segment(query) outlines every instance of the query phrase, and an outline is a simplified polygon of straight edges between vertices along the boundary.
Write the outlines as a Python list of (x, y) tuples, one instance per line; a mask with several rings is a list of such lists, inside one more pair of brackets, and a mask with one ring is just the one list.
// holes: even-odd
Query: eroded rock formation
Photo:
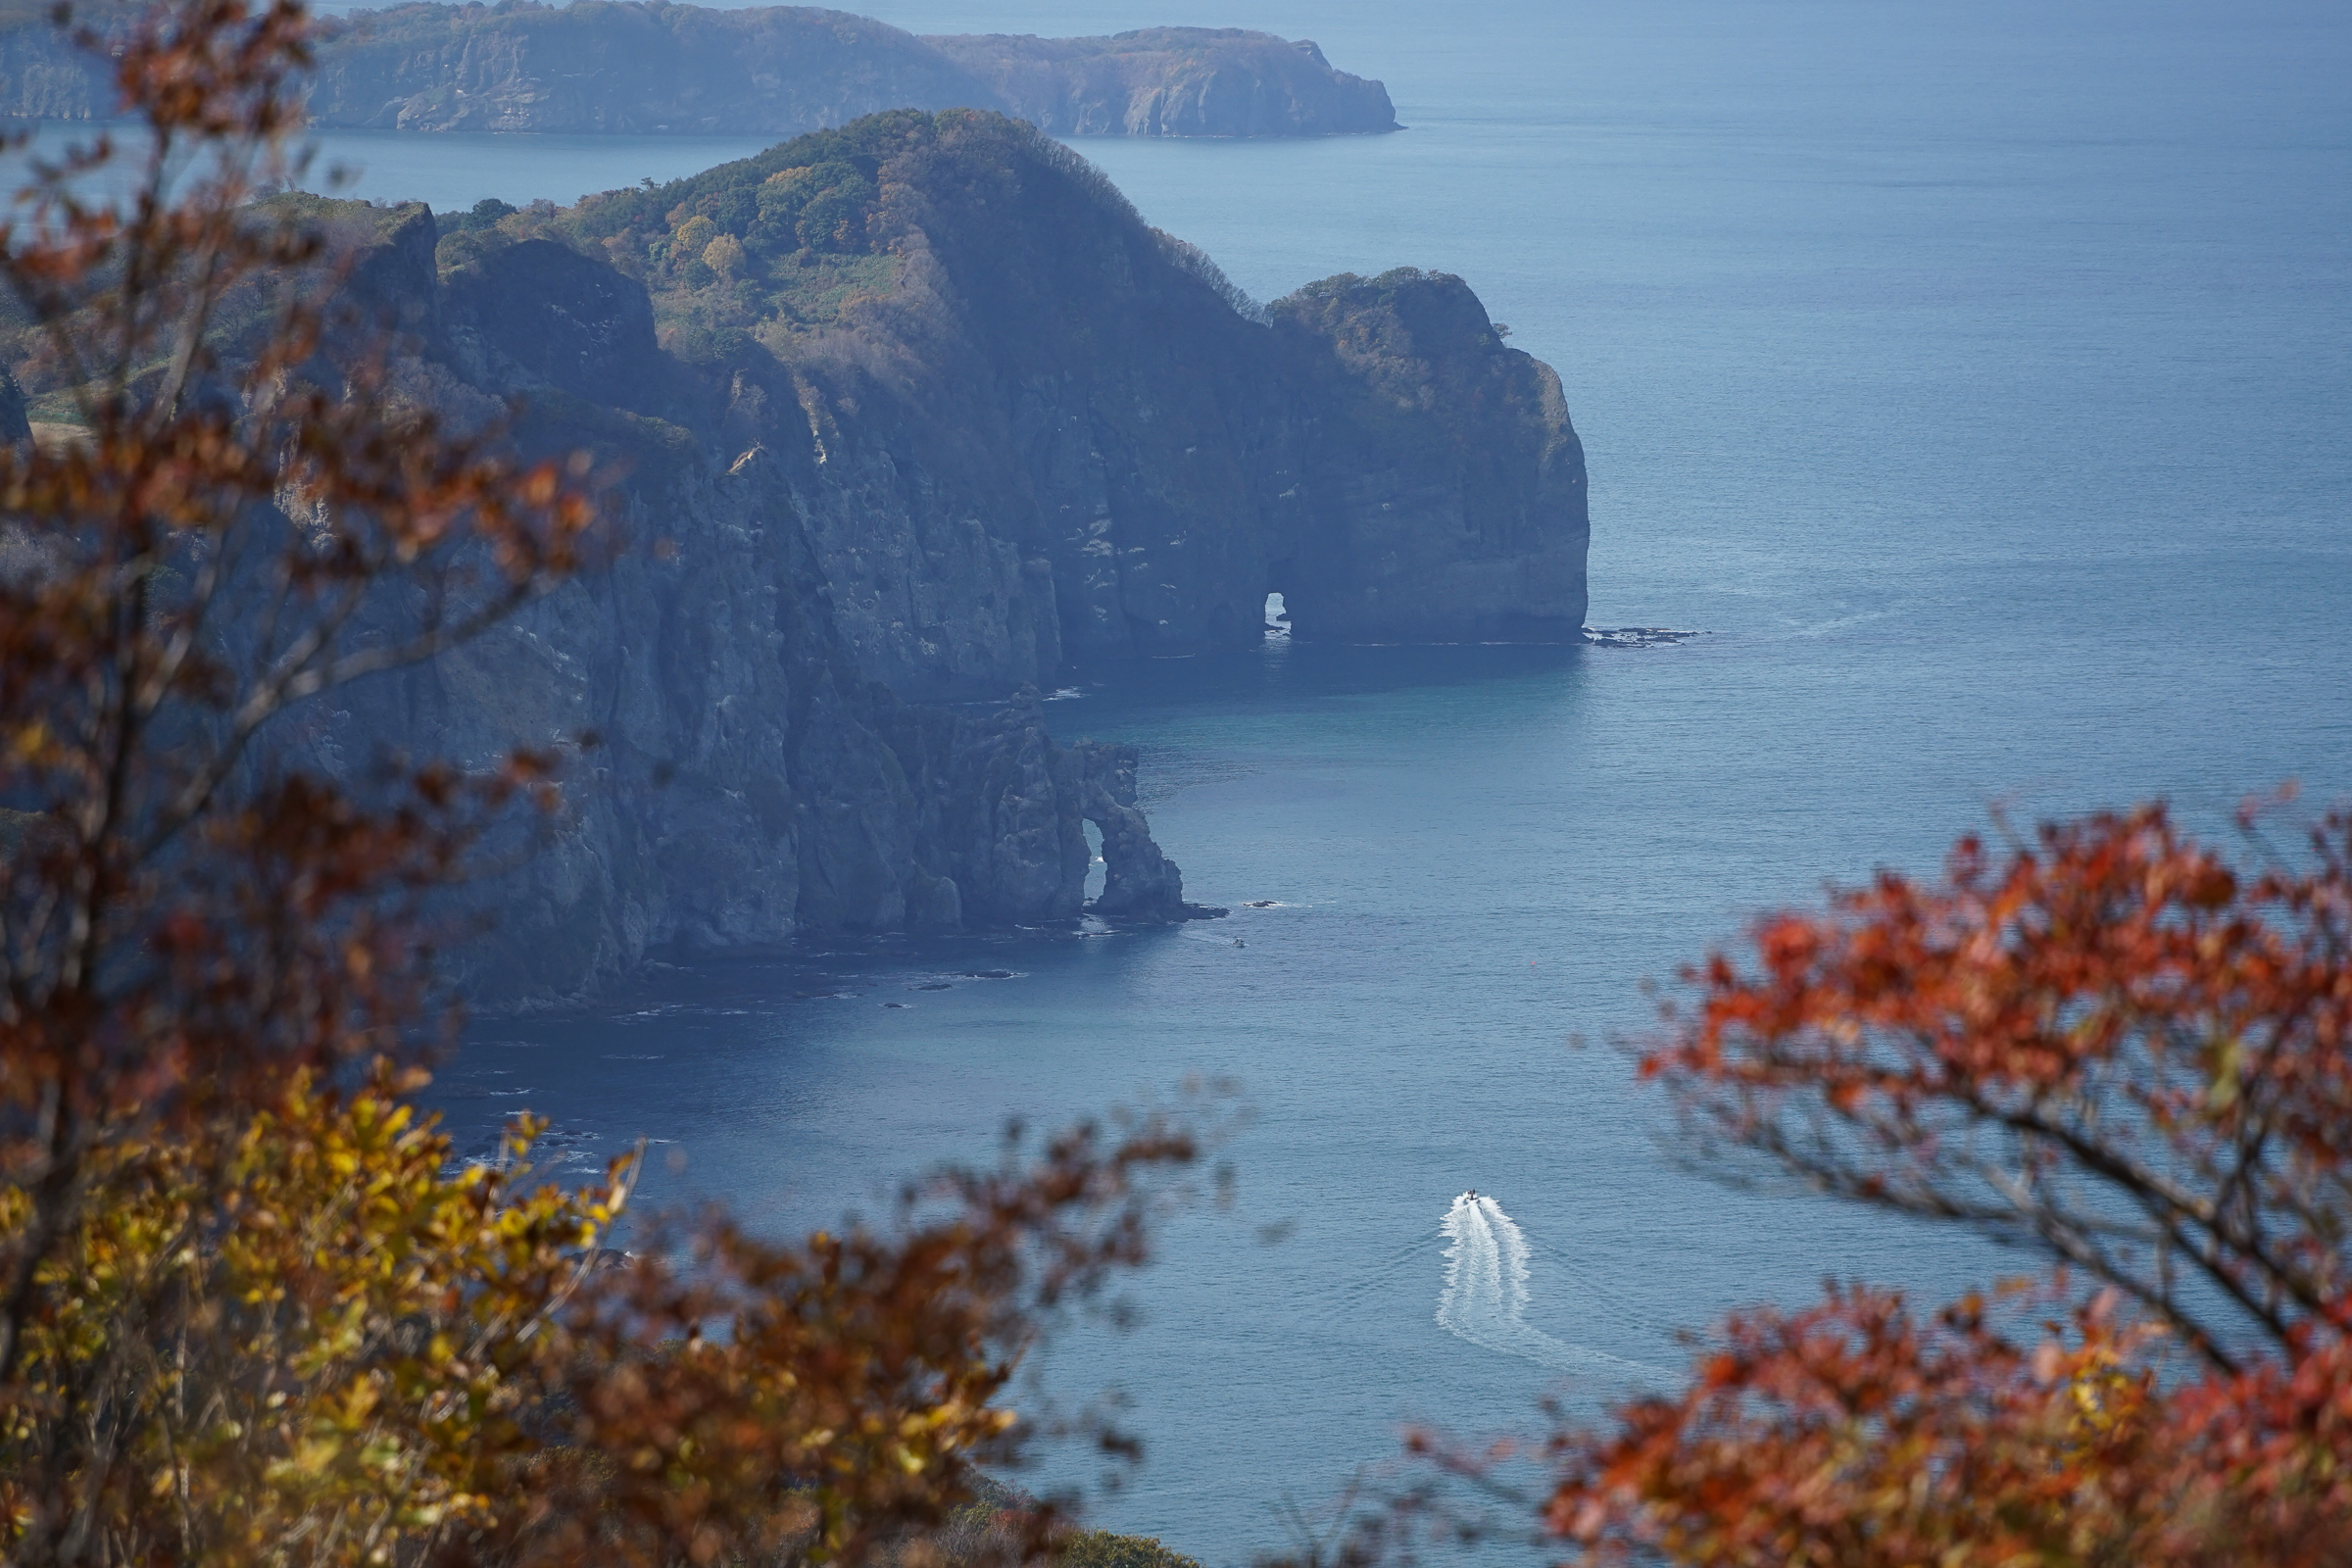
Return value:
[(1106, 875), (1103, 889), (1091, 907), (1105, 918), (1164, 922), (1227, 912), (1186, 903), (1179, 868), (1152, 839), (1146, 819), (1137, 807), (1137, 752), (1133, 747), (1084, 743), (1065, 753), (1060, 787), (1082, 818), (1095, 824), (1101, 833)]

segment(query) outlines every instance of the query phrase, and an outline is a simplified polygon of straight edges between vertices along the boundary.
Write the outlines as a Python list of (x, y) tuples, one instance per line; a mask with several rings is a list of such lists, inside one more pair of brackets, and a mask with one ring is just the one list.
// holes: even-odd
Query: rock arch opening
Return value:
[(1263, 635), (1268, 641), (1289, 639), (1296, 627), (1295, 613), (1297, 608), (1293, 602), (1297, 587), (1297, 562), (1295, 558), (1285, 558), (1268, 563), (1264, 583), (1266, 591), (1263, 603)]
[(1088, 855), (1085, 909), (1106, 918), (1145, 923), (1165, 923), (1224, 914), (1224, 910), (1185, 903), (1180, 869), (1152, 840), (1146, 820), (1136, 804), (1134, 747), (1083, 742), (1063, 753), (1064, 780), (1080, 819)]
[(1081, 824), (1088, 851), (1089, 861), (1084, 884), (1083, 903), (1090, 907), (1100, 899), (1103, 891), (1107, 873), (1107, 865), (1102, 847), (1102, 832), (1099, 824), (1091, 818), (1083, 818)]

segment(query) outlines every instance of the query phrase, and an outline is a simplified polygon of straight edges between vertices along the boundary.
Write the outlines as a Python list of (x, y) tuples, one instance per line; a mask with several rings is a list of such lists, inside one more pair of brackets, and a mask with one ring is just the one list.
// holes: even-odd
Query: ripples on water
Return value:
[(1527, 1322), (1531, 1250), (1524, 1233), (1493, 1198), (1465, 1194), (1455, 1199), (1440, 1227), (1446, 1239), (1444, 1283), (1434, 1320), (1449, 1333), (1482, 1348), (1527, 1360), (1554, 1372), (1602, 1376), (1619, 1385), (1663, 1389), (1672, 1387), (1672, 1375), (1659, 1368), (1597, 1352), (1560, 1340)]

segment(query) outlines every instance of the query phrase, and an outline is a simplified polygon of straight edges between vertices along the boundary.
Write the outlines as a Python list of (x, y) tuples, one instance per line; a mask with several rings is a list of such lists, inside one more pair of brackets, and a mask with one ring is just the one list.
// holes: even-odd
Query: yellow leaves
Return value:
[[(521, 1334), (569, 1285), (577, 1269), (564, 1245), (619, 1210), (621, 1194), (511, 1193), (514, 1173), (470, 1169), (447, 1175), (449, 1140), (399, 1101), (397, 1077), (385, 1069), (347, 1094), (296, 1073), (241, 1126), (201, 1128), (179, 1142), (111, 1147), (84, 1225), (47, 1275), (47, 1319), (28, 1340), (28, 1384), (57, 1383), (128, 1356), (144, 1367), (148, 1418), (132, 1445), (153, 1461), (141, 1475), (167, 1477), (173, 1504), (214, 1522), (220, 1540), (267, 1541), (350, 1507), (395, 1514), (414, 1529), (484, 1511), (483, 1494), (466, 1480), (529, 1443), (509, 1416), (540, 1384), (553, 1340), (526, 1347)], [(157, 1358), (122, 1304), (153, 1292), (168, 1275), (195, 1297), (184, 1321), (205, 1330), (186, 1364)], [(176, 1430), (165, 1412), (187, 1405), (190, 1391), (210, 1410), (203, 1425)], [(189, 1228), (207, 1210), (236, 1218), (209, 1241)], [(23, 1223), (24, 1194), (0, 1188), (0, 1216)], [(363, 1560), (357, 1537), (325, 1560)], [(13, 1425), (35, 1418), (15, 1405)]]
[(53, 733), (43, 719), (36, 717), (13, 727), (9, 737), (9, 753), (20, 762), (29, 767), (45, 766), (56, 760), (60, 751)]
[(2237, 1104), (2241, 1091), (2241, 1079), (2245, 1054), (2243, 1041), (2234, 1034), (2214, 1039), (2207, 1048), (2209, 1086), (2204, 1100), (2207, 1113), (2220, 1118)]
[(328, 1434), (310, 1439), (298, 1445), (293, 1454), (269, 1465), (265, 1471), (265, 1479), (275, 1485), (300, 1484), (319, 1481), (335, 1466), (343, 1452), (343, 1443), (335, 1436)]
[(2092, 1345), (2079, 1356), (2066, 1385), (2069, 1432), (2078, 1452), (2113, 1440), (2146, 1415), (2151, 1374), (2146, 1369), (2135, 1369), (2110, 1345)]
[[(692, 1269), (671, 1273), (672, 1249), (655, 1246), (622, 1268), (589, 1268), (593, 1249), (628, 1200), (622, 1182), (578, 1193), (532, 1185), (520, 1163), (452, 1169), (449, 1139), (400, 1102), (396, 1078), (382, 1069), (348, 1090), (293, 1073), (248, 1117), (196, 1124), (179, 1140), (117, 1145), (67, 1256), (43, 1280), (49, 1315), (28, 1348), (24, 1388), (62, 1388), (106, 1366), (131, 1366), (123, 1454), (139, 1490), (107, 1503), (123, 1538), (175, 1543), (184, 1526), (203, 1544), (194, 1560), (324, 1568), (418, 1558), (426, 1533), (473, 1532), (510, 1568), (600, 1561), (768, 1560), (788, 1533), (808, 1560), (855, 1559), (893, 1531), (936, 1521), (961, 1495), (974, 1454), (1015, 1430), (1014, 1413), (992, 1405), (1008, 1372), (989, 1347), (1017, 1306), (1018, 1259), (1057, 1204), (1088, 1213), (1124, 1169), (1077, 1141), (1036, 1177), (975, 1177), (952, 1219), (891, 1239), (857, 1230), (778, 1249), (721, 1227), (702, 1234)], [(176, 1341), (149, 1327), (164, 1289), (187, 1333)], [(14, 1430), (36, 1432), (51, 1415), (20, 1401), (5, 1412)], [(518, 1122), (510, 1147), (524, 1152), (544, 1123)]]
[(730, 234), (720, 234), (704, 247), (701, 257), (705, 264), (722, 276), (732, 276), (744, 270), (748, 262), (746, 251), (740, 240)]

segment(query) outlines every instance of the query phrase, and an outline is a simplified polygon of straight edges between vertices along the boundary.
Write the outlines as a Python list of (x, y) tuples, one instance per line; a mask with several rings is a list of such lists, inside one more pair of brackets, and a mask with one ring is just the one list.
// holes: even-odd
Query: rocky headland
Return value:
[[(808, 6), (718, 9), (650, 0), (580, 0), (561, 6), (507, 0), (498, 5), (410, 4), (325, 22), (308, 110), (318, 126), (443, 131), (687, 133), (790, 136), (898, 107), (998, 109), (1056, 133), (1230, 137), (1319, 135), (1396, 129), (1384, 86), (1332, 69), (1315, 45), (1239, 29), (1163, 28), (1101, 38), (917, 37), (868, 18)], [(41, 13), (0, 7), (0, 115), (89, 120), (112, 113), (112, 85), (104, 61), (75, 50)], [(103, 31), (123, 13), (105, 1), (80, 16)]]
[[(356, 777), (388, 750), (486, 763), (514, 744), (600, 738), (572, 756), (567, 816), (539, 851), (486, 893), (496, 927), (464, 957), (476, 996), (506, 1002), (581, 996), (662, 949), (740, 950), (815, 932), (947, 931), (1069, 922), (1081, 913), (1095, 823), (1108, 873), (1094, 911), (1123, 921), (1175, 921), (1199, 912), (1139, 811), (1133, 750), (1053, 740), (1036, 690), (1075, 671), (1142, 658), (1257, 647), (1267, 592), (1284, 592), (1298, 639), (1576, 639), (1585, 612), (1586, 481), (1556, 374), (1502, 340), (1460, 279), (1413, 270), (1330, 279), (1263, 308), (1241, 296), (1200, 253), (1149, 227), (1094, 169), (1026, 124), (988, 113), (897, 111), (683, 180), (521, 212), (323, 204), (358, 254), (347, 296), (362, 318), (401, 336), (397, 390), (463, 425), (506, 416), (526, 448), (588, 451), (614, 472), (615, 558), (431, 665), (339, 693), (278, 738), (305, 764)], [(25, 368), (34, 420), (56, 395)]]
[[(724, 377), (717, 441), (774, 470), (794, 497), (831, 594), (831, 616), (858, 666), (905, 694), (926, 696), (1052, 682), (1064, 665), (1249, 649), (1260, 642), (1266, 594), (1283, 592), (1298, 640), (1575, 640), (1585, 612), (1585, 469), (1556, 374), (1503, 340), (1461, 279), (1410, 270), (1326, 279), (1267, 307), (1243, 298), (1199, 250), (1150, 228), (1092, 166), (1026, 126), (989, 114), (899, 112), (812, 135), (662, 188), (620, 191), (444, 234), (438, 257), (456, 286), (508, 291), (499, 321), (522, 321), (546, 285), (531, 238), (602, 257), (641, 279), (663, 353)], [(563, 389), (587, 398), (615, 383), (589, 377)]]
[(924, 40), (995, 91), (995, 106), (1053, 134), (1205, 137), (1276, 137), (1385, 132), (1399, 128), (1384, 84), (1333, 69), (1315, 43), (1236, 28), (1162, 27), (1086, 38), (987, 35), (934, 37)]

